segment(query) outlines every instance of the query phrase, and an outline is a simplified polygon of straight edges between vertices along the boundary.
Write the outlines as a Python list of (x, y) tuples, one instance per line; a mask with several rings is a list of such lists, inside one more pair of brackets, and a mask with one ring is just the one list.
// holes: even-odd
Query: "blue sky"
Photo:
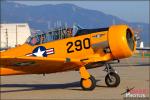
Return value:
[(29, 5), (36, 5), (53, 4), (58, 4), (67, 3), (74, 4), (80, 7), (82, 7), (88, 9), (96, 10), (101, 11), (107, 14), (114, 15), (121, 18), (122, 19), (123, 19), (130, 22), (140, 22), (149, 23), (149, 1), (23, 1), (19, 0), (21, 1), (14, 1), (16, 2)]

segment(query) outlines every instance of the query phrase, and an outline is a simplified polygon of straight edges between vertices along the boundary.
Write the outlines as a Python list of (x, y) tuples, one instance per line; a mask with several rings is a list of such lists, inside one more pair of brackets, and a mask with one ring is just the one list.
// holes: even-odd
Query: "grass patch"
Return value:
[(137, 53), (132, 56), (139, 57), (150, 57), (150, 53), (143, 53), (145, 54), (139, 53)]

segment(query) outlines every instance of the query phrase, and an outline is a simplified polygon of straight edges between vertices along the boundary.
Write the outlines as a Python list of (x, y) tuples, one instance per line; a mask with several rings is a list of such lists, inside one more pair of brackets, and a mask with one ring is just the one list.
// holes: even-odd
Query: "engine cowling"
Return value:
[(110, 27), (108, 31), (108, 41), (111, 52), (114, 58), (115, 59), (119, 59), (128, 57), (132, 55), (135, 50), (136, 44), (135, 45), (134, 35), (133, 31), (126, 25), (114, 25)]

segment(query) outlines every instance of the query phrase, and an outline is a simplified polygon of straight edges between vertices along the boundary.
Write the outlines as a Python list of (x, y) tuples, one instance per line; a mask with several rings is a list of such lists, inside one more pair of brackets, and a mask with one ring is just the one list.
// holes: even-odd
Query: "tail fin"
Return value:
[(140, 48), (144, 48), (144, 44), (142, 40), (140, 43)]

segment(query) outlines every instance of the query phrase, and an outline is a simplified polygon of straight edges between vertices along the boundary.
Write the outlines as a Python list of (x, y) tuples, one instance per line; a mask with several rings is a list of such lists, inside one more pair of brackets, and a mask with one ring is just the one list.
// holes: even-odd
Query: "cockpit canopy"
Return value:
[(26, 43), (30, 44), (31, 45), (36, 45), (44, 43), (51, 41), (62, 39), (67, 38), (72, 36), (72, 28), (60, 28), (56, 29), (52, 31), (46, 32), (48, 33), (41, 32), (40, 34), (36, 33), (34, 34), (36, 35), (32, 35), (27, 39)]
[(69, 37), (78, 36), (82, 35), (89, 34), (97, 32), (106, 31), (108, 30), (108, 28), (104, 28), (90, 29), (83, 29), (78, 26), (77, 27), (69, 28), (58, 28), (54, 30), (50, 31), (46, 33), (41, 32), (39, 33), (34, 33), (36, 34), (31, 36), (27, 39), (26, 43), (30, 44), (31, 45), (36, 45), (49, 42), (50, 41), (58, 40), (60, 39), (64, 39)]

